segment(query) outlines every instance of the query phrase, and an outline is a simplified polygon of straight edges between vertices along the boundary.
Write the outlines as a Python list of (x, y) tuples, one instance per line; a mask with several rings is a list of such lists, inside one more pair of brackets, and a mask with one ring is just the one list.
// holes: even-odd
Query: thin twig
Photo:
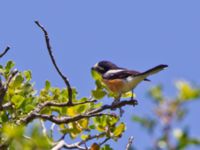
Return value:
[(72, 105), (72, 91), (71, 86), (69, 82), (67, 77), (61, 72), (56, 63), (55, 59), (53, 55), (51, 46), (50, 41), (48, 34), (48, 33), (42, 25), (37, 21), (35, 21), (36, 25), (43, 31), (44, 35), (47, 48), (49, 54), (52, 62), (55, 68), (59, 75), (63, 80), (68, 89), (68, 103)]
[(45, 126), (45, 124), (43, 120), (40, 120), (41, 125), (42, 129), (42, 132), (44, 136), (47, 136), (47, 130)]
[(131, 136), (128, 141), (127, 145), (126, 146), (126, 150), (129, 150), (132, 144), (133, 140), (133, 136)]
[(103, 145), (104, 144), (109, 140), (112, 138), (109, 137), (105, 138), (101, 143), (100, 141), (99, 146)]
[(79, 145), (81, 145), (89, 141), (97, 138), (98, 140), (98, 138), (106, 135), (105, 131), (104, 133), (103, 131), (102, 133), (91, 136), (90, 136), (84, 140), (79, 142), (78, 146)]
[[(50, 128), (50, 137), (53, 138), (53, 131), (56, 124), (54, 123), (53, 122)], [(59, 139), (59, 141), (60, 141), (60, 140)]]
[(1, 58), (7, 53), (10, 48), (11, 47), (7, 46), (4, 51), (0, 54), (0, 58)]

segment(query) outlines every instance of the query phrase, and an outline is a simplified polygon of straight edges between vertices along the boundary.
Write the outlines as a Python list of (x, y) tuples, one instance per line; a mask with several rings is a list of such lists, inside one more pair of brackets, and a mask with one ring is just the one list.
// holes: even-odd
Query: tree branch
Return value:
[(63, 117), (59, 117), (52, 115), (41, 114), (37, 113), (33, 113), (27, 120), (27, 118), (19, 120), (22, 122), (26, 124), (32, 120), (38, 118), (50, 121), (57, 124), (61, 124), (65, 123), (66, 124), (72, 122), (78, 121), (82, 119), (94, 117), (99, 116), (105, 115), (109, 115), (114, 117), (114, 115), (110, 114), (98, 113), (87, 115), (89, 114), (81, 114), (74, 117), (66, 117), (68, 116)]
[[(88, 118), (98, 116), (104, 115), (108, 115), (115, 116), (110, 114), (104, 114), (100, 112), (103, 112), (105, 110), (112, 109), (110, 110), (123, 107), (127, 105), (131, 105), (134, 106), (138, 103), (137, 102), (136, 100), (128, 100), (130, 101), (125, 100), (113, 105), (104, 105), (99, 108), (95, 109), (91, 111), (86, 114), (80, 114), (76, 116), (72, 117), (57, 117), (53, 115), (39, 114), (39, 113), (44, 107), (49, 106), (62, 106), (62, 104), (59, 104), (51, 102), (46, 102), (37, 106), (37, 107), (24, 118), (20, 119), (17, 123), (18, 124), (22, 124), (20, 123), (27, 124), (33, 120), (33, 119), (38, 118), (45, 119), (53, 122), (57, 124), (68, 123), (80, 120), (84, 118)], [(77, 105), (80, 105), (80, 103), (77, 103)], [(86, 102), (82, 102), (81, 104), (85, 103)], [(86, 101), (89, 102), (91, 101)], [(73, 105), (75, 105), (74, 103)], [(57, 105), (54, 105), (55, 104)]]
[[(64, 142), (64, 139), (63, 139), (57, 143), (55, 145), (52, 149), (53, 150), (58, 150), (62, 148), (72, 149), (76, 148), (82, 150), (87, 150), (87, 148), (84, 148), (80, 146), (82, 145), (89, 141), (97, 138), (98, 140), (98, 138), (103, 136), (107, 134), (104, 132), (103, 132), (92, 136), (90, 136), (86, 139), (79, 142), (77, 142), (73, 144), (66, 144), (68, 143)], [(107, 138), (102, 142), (99, 144), (102, 145), (109, 139), (111, 138)]]
[(116, 108), (120, 108), (125, 106), (126, 105), (130, 105), (134, 106), (138, 104), (137, 101), (138, 100), (130, 99), (132, 100), (127, 100), (121, 101), (115, 104), (109, 105), (104, 105), (101, 107), (89, 112), (89, 114), (93, 114), (101, 112), (108, 109), (115, 110)]
[(0, 55), (0, 59), (1, 58), (7, 53), (10, 48), (8, 45)]
[(56, 63), (55, 59), (53, 55), (51, 46), (50, 41), (48, 34), (48, 33), (42, 25), (37, 21), (35, 21), (36, 25), (43, 31), (44, 35), (47, 48), (49, 55), (54, 66), (59, 75), (63, 80), (68, 89), (68, 102), (69, 106), (71, 104), (72, 106), (72, 91), (71, 86), (69, 82), (67, 77), (61, 72)]
[(60, 150), (61, 148), (72, 149), (76, 149), (74, 148), (81, 150), (85, 150), (85, 148), (80, 146), (79, 147), (79, 143), (69, 144), (67, 144), (64, 140), (60, 140), (62, 141), (58, 142), (58, 144), (55, 144), (57, 145), (53, 147), (52, 150)]
[(125, 150), (129, 150), (131, 146), (133, 141), (133, 137), (131, 136), (129, 139)]

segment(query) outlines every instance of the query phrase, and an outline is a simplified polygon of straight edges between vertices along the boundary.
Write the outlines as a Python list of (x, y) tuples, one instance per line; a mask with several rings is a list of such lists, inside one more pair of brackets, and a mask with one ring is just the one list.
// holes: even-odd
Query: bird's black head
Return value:
[(118, 66), (109, 61), (101, 61), (97, 63), (92, 67), (92, 70), (94, 70), (101, 74), (103, 74), (107, 72), (107, 71), (111, 69), (115, 69), (120, 68)]

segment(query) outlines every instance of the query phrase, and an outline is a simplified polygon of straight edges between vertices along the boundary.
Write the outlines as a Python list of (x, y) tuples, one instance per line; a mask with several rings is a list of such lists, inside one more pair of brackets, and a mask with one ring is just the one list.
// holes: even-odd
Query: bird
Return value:
[(161, 64), (154, 67), (143, 72), (141, 72), (129, 69), (123, 68), (118, 66), (112, 62), (106, 60), (102, 60), (94, 65), (91, 69), (97, 72), (101, 76), (102, 80), (102, 81), (106, 86), (110, 92), (111, 92), (116, 96), (114, 97), (115, 101), (113, 102), (119, 102), (122, 95), (123, 94), (127, 92), (132, 91), (132, 94), (131, 99), (133, 99), (133, 91), (137, 86), (137, 85), (143, 81), (150, 81), (147, 77), (151, 75), (155, 74), (163, 70), (169, 66), (165, 64)]

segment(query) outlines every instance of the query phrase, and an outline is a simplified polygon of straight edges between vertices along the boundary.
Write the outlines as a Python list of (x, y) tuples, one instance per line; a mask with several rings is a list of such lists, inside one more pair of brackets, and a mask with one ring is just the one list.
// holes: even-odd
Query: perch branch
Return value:
[(57, 124), (67, 123), (77, 121), (86, 118), (95, 117), (93, 116), (107, 115), (111, 115), (109, 114), (104, 114), (100, 112), (102, 112), (109, 109), (112, 110), (118, 108), (120, 108), (124, 106), (129, 105), (135, 106), (137, 103), (137, 101), (135, 100), (128, 100), (130, 101), (125, 100), (113, 105), (104, 105), (99, 108), (95, 109), (91, 111), (86, 114), (80, 114), (76, 116), (72, 117), (57, 117), (52, 115), (40, 114), (39, 113), (43, 108), (49, 105), (50, 105), (54, 104), (52, 103), (47, 102), (37, 106), (37, 107), (24, 118), (20, 119), (17, 123), (19, 124), (22, 123), (27, 124), (33, 120), (33, 119), (38, 118), (45, 119), (53, 122)]
[(68, 103), (72, 105), (72, 91), (71, 86), (69, 82), (67, 77), (61, 72), (57, 65), (54, 57), (52, 52), (52, 48), (50, 43), (50, 39), (49, 38), (48, 33), (44, 27), (37, 21), (35, 21), (35, 24), (43, 31), (44, 35), (47, 48), (49, 55), (54, 66), (56, 70), (59, 75), (63, 80), (68, 89)]

